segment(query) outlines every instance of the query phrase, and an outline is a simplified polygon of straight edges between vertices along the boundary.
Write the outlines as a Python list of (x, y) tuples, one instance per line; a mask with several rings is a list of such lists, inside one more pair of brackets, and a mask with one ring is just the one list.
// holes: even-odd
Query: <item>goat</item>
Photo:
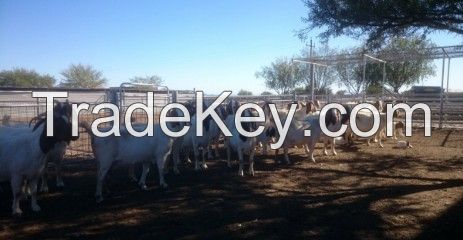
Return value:
[(403, 121), (398, 121), (394, 124), (393, 139), (398, 139), (397, 136), (403, 137), (404, 135), (403, 133), (405, 126)]
[[(306, 152), (309, 156), (312, 161), (315, 162), (315, 158), (313, 156), (316, 143), (319, 141), (322, 134), (321, 128), (319, 122), (320, 114), (313, 114), (315, 115), (310, 115), (303, 121), (293, 120), (290, 125), (286, 138), (283, 143), (284, 156), (286, 163), (290, 163), (288, 152), (288, 148), (295, 146), (306, 146)], [(340, 120), (335, 109), (330, 109), (327, 113), (325, 119), (325, 124), (329, 129), (336, 125)], [(311, 129), (311, 136), (304, 136), (304, 131)], [(278, 154), (278, 149), (275, 153)]]
[[(55, 172), (56, 178), (56, 187), (64, 187), (64, 183), (62, 179), (62, 171), (61, 173), (62, 165), (62, 161), (66, 152), (66, 150), (70, 142), (63, 141), (55, 144), (54, 148), (47, 154), (47, 162), (41, 178), (41, 183), (39, 191), (42, 192), (49, 192), (48, 183), (48, 167), (49, 163), (54, 163)], [(71, 119), (72, 107), (67, 99), (66, 102), (62, 104), (62, 108), (64, 108), (68, 118)], [(29, 125), (31, 127), (32, 122), (40, 120), (44, 115), (44, 113), (30, 120)]]
[[(341, 126), (349, 123), (351, 112), (351, 107), (345, 105), (344, 107), (346, 110), (346, 114), (341, 114), (337, 111), (336, 110), (336, 115), (337, 115), (335, 124), (328, 126), (327, 125), (328, 130), (333, 131), (338, 131), (341, 127)], [(335, 149), (337, 139), (335, 138), (329, 137), (324, 134), (322, 134), (321, 140), (322, 138), (324, 144), (323, 149), (324, 155), (327, 156), (328, 154), (326, 147), (329, 143), (330, 144), (332, 153), (333, 153), (336, 157), (337, 153)], [(339, 113), (341, 117), (339, 119)]]
[[(195, 170), (206, 169), (208, 168), (205, 160), (210, 144), (218, 138), (220, 134), (220, 130), (216, 122), (212, 118), (211, 116), (206, 117), (203, 122), (203, 136), (196, 136), (196, 128), (197, 116), (195, 113), (191, 118), (191, 126), (188, 131), (183, 137), (181, 141), (177, 142), (173, 152), (174, 164), (174, 171), (178, 173), (178, 164), (181, 150), (184, 151), (186, 156), (188, 157), (191, 150), (193, 150), (195, 163)], [(199, 165), (199, 159), (201, 150), (201, 165)], [(204, 102), (203, 104), (203, 109), (208, 107)]]
[[(172, 146), (171, 154), (173, 159), (173, 169), (175, 174), (179, 174), (178, 165), (180, 161), (180, 157), (181, 153), (184, 153), (186, 158), (188, 159), (188, 162), (192, 162), (189, 159), (189, 155), (191, 146), (187, 146), (185, 142), (185, 136), (175, 138), (174, 142)], [(184, 104), (184, 105), (187, 109), (190, 115), (190, 117), (194, 116), (196, 112), (196, 108), (195, 103), (194, 101), (189, 101)], [(187, 124), (191, 126), (191, 117), (190, 119), (190, 123)]]
[[(0, 128), (0, 181), (10, 181), (13, 194), (13, 200), (12, 209), (13, 215), (21, 215), (20, 201), (24, 195), (23, 188), (25, 181), (27, 185), (31, 192), (31, 209), (36, 212), (42, 210), (37, 203), (36, 193), (37, 191), (37, 182), (45, 167), (47, 154), (53, 149), (58, 142), (75, 140), (79, 137), (72, 137), (72, 128), (66, 108), (63, 108), (61, 104), (57, 104), (54, 109), (54, 114), (53, 118), (54, 122), (54, 126), (47, 126), (45, 118), (37, 122), (32, 130), (28, 128)], [(54, 135), (50, 137), (46, 136), (46, 131), (47, 127), (53, 127)]]
[[(211, 159), (219, 157), (220, 155), (218, 149), (219, 151), (219, 144), (220, 140), (223, 135), (219, 128), (217, 127), (218, 133), (216, 133), (214, 137), (213, 135), (209, 146), (207, 149), (208, 154), (208, 158)], [(221, 105), (216, 108), (216, 112), (222, 121), (225, 121), (228, 115), (228, 113), (225, 106), (223, 105)], [(212, 146), (214, 146), (214, 156), (212, 153)], [(214, 121), (213, 125), (214, 124), (217, 125)]]
[(413, 148), (413, 147), (410, 143), (409, 141), (405, 141), (401, 140), (402, 141), (397, 141), (397, 143), (396, 148), (400, 148), (404, 149), (409, 148)]
[[(236, 112), (233, 114), (228, 116), (226, 120), (226, 126), (229, 128), (232, 135), (231, 137), (226, 137), (227, 157), (227, 165), (231, 168), (231, 149), (237, 152), (239, 160), (239, 165), (238, 176), (244, 176), (244, 170), (243, 172), (244, 162), (244, 154), (249, 154), (249, 168), (248, 173), (253, 176), (255, 175), (254, 168), (254, 159), (256, 142), (256, 138), (254, 137), (249, 138), (244, 136), (239, 133), (234, 123), (235, 116)], [(241, 125), (243, 129), (249, 132), (255, 131), (257, 128), (257, 124), (254, 122), (242, 122)], [(245, 109), (241, 116), (248, 117), (254, 116), (253, 115), (250, 109)]]
[[(374, 116), (371, 112), (367, 110), (367, 111), (362, 110), (357, 113), (356, 120), (357, 128), (361, 131), (366, 132), (370, 130), (373, 126), (374, 122)], [(380, 112), (380, 122), (379, 127), (376, 133), (371, 137), (367, 138), (367, 143), (369, 147), (371, 144), (371, 139), (377, 140), (379, 146), (382, 148), (384, 147), (382, 143), (381, 132), (385, 130), (386, 126), (387, 117), (387, 113)], [(348, 129), (346, 132), (347, 136), (352, 136), (353, 134), (351, 127), (348, 127)], [(349, 139), (350, 143), (353, 140)]]
[(262, 147), (262, 153), (263, 155), (267, 155), (268, 145), (273, 141), (276, 136), (276, 128), (273, 117), (270, 110), (269, 105), (272, 102), (265, 101), (262, 107), (264, 112), (265, 118), (265, 122), (263, 123), (257, 123), (258, 127), (263, 125), (264, 129), (264, 132), (256, 137), (257, 144)]
[[(171, 151), (174, 140), (174, 138), (167, 136), (162, 130), (159, 124), (154, 125), (154, 136), (135, 137), (129, 134), (126, 129), (121, 129), (121, 137), (112, 136), (102, 137), (95, 136), (86, 122), (79, 124), (90, 134), (91, 138), (92, 150), (97, 162), (97, 178), (96, 191), (95, 195), (97, 203), (103, 202), (102, 189), (106, 175), (113, 165), (117, 164), (124, 165), (132, 165), (139, 162), (143, 163), (143, 171), (139, 181), (139, 185), (143, 190), (147, 190), (146, 183), (146, 178), (149, 171), (150, 163), (156, 164), (158, 168), (160, 186), (164, 188), (168, 186), (165, 182), (164, 177), (164, 168), (167, 158)], [(178, 130), (183, 127), (183, 123), (173, 122), (168, 124), (170, 130)], [(171, 116), (179, 116), (179, 109), (173, 109), (166, 115)], [(146, 126), (142, 124), (133, 127), (138, 131), (144, 129)]]

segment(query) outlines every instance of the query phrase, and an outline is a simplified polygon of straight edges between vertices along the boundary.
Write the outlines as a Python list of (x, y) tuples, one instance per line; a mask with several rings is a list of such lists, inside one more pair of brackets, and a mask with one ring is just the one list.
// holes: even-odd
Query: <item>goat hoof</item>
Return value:
[(337, 156), (337, 152), (333, 152), (333, 155), (336, 156)]
[(328, 152), (325, 151), (324, 154), (326, 156), (328, 156)]
[(32, 211), (35, 212), (40, 212), (41, 210), (40, 206), (36, 205), (32, 205)]
[(380, 145), (380, 148), (384, 148), (384, 146), (382, 145)]
[(205, 170), (206, 169), (208, 168), (207, 163), (206, 165), (205, 163), (201, 165), (201, 168)]
[(255, 176), (255, 174), (254, 170), (249, 170), (248, 173), (249, 175), (254, 176)]
[[(49, 188), (47, 187), (42, 187), (40, 190), (41, 193), (48, 193), (49, 192)], [(28, 194), (30, 194), (29, 192)]]
[(96, 203), (100, 203), (103, 202), (104, 198), (101, 196), (96, 196)]
[(17, 209), (13, 211), (12, 214), (13, 216), (17, 217), (21, 217), (21, 216), (23, 213), (21, 209)]
[(58, 188), (61, 188), (65, 186), (63, 181), (58, 181), (56, 185)]
[(244, 174), (243, 170), (239, 170), (238, 175), (242, 177), (244, 176)]
[(145, 185), (147, 184), (139, 184), (141, 190), (146, 191), (148, 190), (147, 186)]

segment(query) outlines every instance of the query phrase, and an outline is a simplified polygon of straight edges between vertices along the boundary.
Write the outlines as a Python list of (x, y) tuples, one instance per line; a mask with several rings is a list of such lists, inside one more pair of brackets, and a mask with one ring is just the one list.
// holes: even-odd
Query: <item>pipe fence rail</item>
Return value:
[[(440, 94), (420, 94), (408, 93), (401, 94), (369, 95), (365, 98), (367, 102), (374, 102), (380, 99), (387, 103), (406, 103), (411, 106), (417, 103), (425, 103), (430, 107), (432, 114), (432, 125), (436, 127), (441, 125), (446, 128), (463, 128), (463, 93), (445, 93), (442, 100)], [(118, 88), (85, 90), (78, 90), (68, 89), (69, 95), (68, 99), (72, 103), (80, 103), (87, 102), (90, 106), (89, 111), (80, 111), (79, 122), (84, 121), (91, 122), (97, 118), (110, 115), (111, 111), (102, 111), (98, 114), (90, 113), (94, 106), (100, 103), (107, 102), (116, 104), (120, 108), (121, 122), (123, 124), (125, 114), (128, 107), (135, 103), (147, 103), (146, 89), (126, 89), (120, 92)], [(0, 124), (13, 127), (27, 126), (32, 118), (45, 111), (45, 99), (32, 98), (31, 90), (0, 89)], [(195, 99), (194, 91), (176, 90), (154, 91), (154, 122), (158, 122), (161, 109), (169, 103), (174, 102), (184, 103)], [(284, 108), (293, 101), (307, 101), (311, 100), (311, 95), (267, 95), (265, 96), (230, 96), (229, 99), (234, 99), (241, 102), (250, 102), (261, 103), (268, 101), (275, 103), (278, 108)], [(79, 140), (71, 143), (66, 153), (67, 157), (85, 157), (92, 156), (89, 135), (81, 130)], [(363, 102), (364, 94), (356, 95), (316, 95), (315, 98), (323, 105), (334, 102), (344, 104), (348, 103), (353, 104)], [(131, 117), (132, 121), (139, 123), (147, 123), (147, 114), (141, 110), (135, 110)], [(423, 121), (424, 117), (423, 111), (416, 111), (412, 117), (419, 123)], [(205, 101), (213, 101), (218, 95), (204, 95)], [(62, 89), (53, 89), (54, 92)]]

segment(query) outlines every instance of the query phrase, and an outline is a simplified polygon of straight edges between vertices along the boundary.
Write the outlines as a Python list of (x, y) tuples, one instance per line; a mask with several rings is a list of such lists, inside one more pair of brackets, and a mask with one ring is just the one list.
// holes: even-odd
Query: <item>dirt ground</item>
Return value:
[(416, 131), (411, 139), (414, 148), (406, 150), (392, 148), (396, 144), (391, 140), (385, 141), (385, 148), (381, 149), (376, 145), (368, 147), (363, 141), (352, 147), (338, 147), (338, 156), (323, 156), (320, 149), (316, 150), (317, 163), (310, 162), (300, 148), (291, 151), (293, 164), (276, 163), (273, 156), (256, 156), (256, 176), (238, 177), (236, 162), (232, 169), (228, 169), (224, 160), (210, 160), (208, 170), (195, 172), (189, 164), (182, 166), (182, 175), (167, 174), (166, 179), (170, 187), (166, 190), (159, 189), (156, 171), (150, 171), (148, 191), (139, 190), (135, 183), (129, 182), (125, 168), (115, 168), (111, 178), (108, 182), (111, 192), (103, 203), (97, 205), (94, 200), (95, 176), (95, 160), (67, 160), (64, 168), (66, 189), (54, 188), (54, 181), (50, 180), (51, 192), (38, 197), (43, 212), (33, 213), (30, 209), (29, 201), (22, 201), (24, 216), (15, 219), (10, 215), (11, 193), (8, 184), (1, 184), (4, 192), (0, 192), (0, 239), (226, 239), (246, 238), (257, 239), (288, 239), (293, 238), (324, 239), (461, 239), (463, 232), (463, 131), (433, 130), (431, 138), (425, 138), (422, 131)]

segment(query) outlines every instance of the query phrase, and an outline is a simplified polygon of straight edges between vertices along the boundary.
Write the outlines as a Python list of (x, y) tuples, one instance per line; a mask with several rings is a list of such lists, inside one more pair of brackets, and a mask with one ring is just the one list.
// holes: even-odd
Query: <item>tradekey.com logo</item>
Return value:
[[(318, 118), (318, 125), (322, 133), (329, 137), (338, 137), (343, 135), (349, 127), (355, 135), (364, 138), (373, 137), (381, 126), (385, 127), (387, 137), (393, 136), (393, 113), (398, 110), (405, 112), (405, 136), (410, 137), (412, 133), (412, 115), (415, 110), (424, 110), (424, 125), (426, 138), (431, 136), (431, 111), (429, 106), (423, 103), (419, 103), (412, 106), (404, 103), (386, 105), (387, 113), (380, 113), (376, 107), (368, 103), (356, 104), (350, 111), (349, 121), (340, 125), (338, 131), (331, 131), (327, 126), (325, 121), (328, 111), (335, 109), (344, 115), (348, 112), (344, 106), (338, 103), (329, 103), (320, 110)], [(273, 121), (279, 137), (275, 143), (270, 144), (272, 149), (278, 149), (283, 145), (296, 112), (297, 104), (291, 104), (290, 108), (281, 119), (281, 110), (277, 110), (276, 104), (268, 103), (269, 116), (265, 114), (262, 107), (254, 103), (244, 103), (238, 107), (234, 116), (234, 126), (239, 134), (249, 138), (256, 137), (263, 133), (265, 128), (262, 124), (253, 131), (246, 131), (241, 124), (246, 122), (265, 123), (268, 116)], [(154, 136), (154, 92), (147, 92), (147, 104), (137, 103), (130, 105), (125, 112), (125, 130), (134, 137)], [(163, 132), (168, 136), (177, 138), (186, 135), (191, 127), (192, 118), (186, 106), (180, 103), (171, 103), (163, 107), (159, 115), (159, 124)], [(194, 126), (196, 130), (195, 134), (199, 137), (203, 136), (203, 121), (209, 117), (215, 122), (224, 136), (231, 137), (232, 133), (218, 114), (216, 110), (233, 93), (229, 91), (224, 91), (205, 109), (203, 92), (199, 91), (196, 94), (196, 108)], [(91, 130), (96, 137), (120, 136), (120, 112), (117, 105), (110, 103), (102, 103), (95, 106), (92, 110), (92, 114), (98, 114), (102, 109), (111, 110), (112, 116), (99, 117), (91, 123)], [(32, 98), (46, 98), (46, 106), (47, 126), (53, 126), (53, 104), (55, 98), (68, 98), (68, 92), (32, 92)], [(145, 111), (148, 117), (148, 122), (143, 131), (136, 131), (132, 125), (131, 118), (132, 113), (137, 109)], [(72, 136), (78, 136), (79, 114), (82, 110), (88, 111), (90, 105), (86, 103), (74, 104), (72, 106)], [(373, 118), (370, 130), (359, 129), (357, 115), (363, 108), (371, 111)], [(181, 128), (173, 131), (168, 127), (167, 123), (184, 123)], [(104, 132), (98, 130), (98, 125), (111, 122), (111, 128)], [(242, 116), (242, 113), (251, 108), (258, 116)], [(303, 130), (304, 137), (311, 137), (311, 127)], [(168, 116), (168, 112), (172, 110), (179, 111), (182, 115), (174, 116)], [(53, 128), (47, 128), (47, 136), (53, 136)]]

